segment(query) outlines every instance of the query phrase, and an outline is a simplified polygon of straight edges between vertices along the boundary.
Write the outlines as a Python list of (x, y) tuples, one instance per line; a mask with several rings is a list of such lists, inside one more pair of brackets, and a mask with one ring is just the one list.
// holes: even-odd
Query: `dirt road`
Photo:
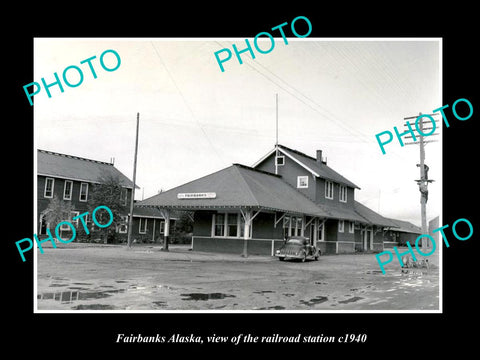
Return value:
[(44, 254), (37, 253), (38, 270), (37, 283), (37, 310), (159, 310), (163, 311), (190, 310), (218, 310), (222, 311), (253, 310), (263, 311), (278, 310), (286, 311), (345, 310), (439, 310), (439, 282), (438, 253), (429, 257), (430, 269), (411, 269), (402, 271), (397, 263), (388, 264), (387, 273), (383, 275), (373, 254), (321, 256), (319, 261), (296, 262), (290, 261), (280, 262), (275, 258), (263, 256), (252, 256), (245, 258), (235, 255), (190, 252), (186, 247), (171, 246), (170, 252), (162, 252), (158, 246), (138, 246), (128, 249), (124, 246), (108, 246), (73, 244), (54, 249), (46, 249)]

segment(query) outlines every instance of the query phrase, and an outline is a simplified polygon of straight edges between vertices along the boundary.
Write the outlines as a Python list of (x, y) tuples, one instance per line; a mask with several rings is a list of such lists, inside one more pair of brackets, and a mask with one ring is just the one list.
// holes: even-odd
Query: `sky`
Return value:
[[(420, 193), (414, 180), (419, 178), (419, 145), (400, 146), (396, 138), (386, 147), (383, 155), (374, 135), (387, 130), (404, 129), (405, 117), (428, 113), (442, 106), (441, 40), (436, 38), (355, 39), (289, 38), (286, 45), (280, 36), (271, 52), (263, 55), (253, 48), (255, 59), (244, 52), (241, 65), (234, 56), (223, 64), (225, 71), (221, 71), (213, 53), (224, 48), (245, 48), (245, 38), (174, 39), (150, 38), (35, 38), (34, 45), (34, 81), (52, 83), (56, 71), (60, 79), (65, 68), (74, 64), (83, 71), (84, 81), (77, 87), (64, 86), (63, 94), (56, 85), (50, 88), (52, 98), (48, 97), (44, 88), (34, 97), (35, 147), (42, 149), (108, 162), (114, 157), (115, 166), (129, 178), (133, 178), (136, 118), (138, 112), (140, 121), (136, 182), (138, 187), (135, 198), (140, 200), (237, 163), (251, 166), (274, 147), (276, 130), (276, 94), (278, 94), (278, 142), (314, 157), (317, 149), (321, 149), (329, 166), (360, 187), (355, 194), (356, 199), (380, 214), (420, 224)], [(441, 215), (442, 165), (442, 136), (437, 128), (438, 135), (426, 139), (439, 141), (428, 143), (425, 148), (430, 180), (427, 219)], [(99, 56), (108, 49), (116, 50), (122, 60), (117, 70), (109, 72), (101, 68)], [(88, 66), (80, 61), (96, 56), (92, 61), (97, 76), (95, 80)], [(116, 66), (115, 56), (108, 52), (104, 58), (107, 67)], [(68, 79), (73, 83), (79, 81), (74, 70), (69, 70)], [(259, 42), (261, 48), (268, 48), (271, 42)]]

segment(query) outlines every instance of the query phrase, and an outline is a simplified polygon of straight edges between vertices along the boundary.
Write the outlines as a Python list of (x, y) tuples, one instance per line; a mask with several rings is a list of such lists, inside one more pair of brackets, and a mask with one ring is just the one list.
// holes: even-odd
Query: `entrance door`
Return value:
[(310, 224), (309, 229), (309, 234), (308, 236), (310, 240), (310, 245), (315, 246), (314, 240), (315, 226), (314, 222)]
[(368, 229), (365, 229), (364, 234), (364, 251), (371, 250), (373, 250), (373, 231)]

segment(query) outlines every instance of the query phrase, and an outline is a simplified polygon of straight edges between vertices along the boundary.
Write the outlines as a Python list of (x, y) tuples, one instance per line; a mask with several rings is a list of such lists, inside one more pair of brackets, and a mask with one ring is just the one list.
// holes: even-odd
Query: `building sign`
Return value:
[(178, 199), (212, 199), (216, 198), (216, 193), (214, 192), (200, 192), (196, 193), (178, 193), (177, 196)]

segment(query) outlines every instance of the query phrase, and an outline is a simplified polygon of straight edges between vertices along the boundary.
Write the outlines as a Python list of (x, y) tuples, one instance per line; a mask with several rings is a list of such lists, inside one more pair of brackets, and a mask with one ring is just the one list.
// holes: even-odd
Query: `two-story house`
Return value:
[[(79, 229), (83, 225), (77, 220), (72, 221), (74, 217), (82, 213), (90, 211), (89, 202), (91, 195), (92, 186), (111, 178), (117, 179), (122, 188), (120, 198), (123, 209), (121, 216), (124, 221), (115, 225), (116, 237), (118, 241), (125, 241), (127, 236), (127, 228), (133, 182), (110, 163), (39, 149), (37, 155), (37, 236), (45, 235), (48, 227), (53, 234), (54, 227), (47, 223), (45, 214), (50, 203), (54, 198), (70, 205), (71, 214), (66, 214), (65, 220), (70, 221)], [(151, 209), (147, 210), (134, 208), (132, 231), (134, 239), (150, 238), (154, 241), (163, 235), (163, 219), (160, 212)], [(93, 224), (90, 214), (86, 217), (86, 225), (91, 228)], [(62, 231), (70, 231), (70, 227), (66, 226)]]
[(227, 168), (154, 196), (139, 203), (138, 206), (153, 207), (167, 211), (178, 209), (194, 211), (194, 225), (191, 249), (196, 250), (251, 254), (274, 254), (275, 249), (282, 245), (285, 237), (298, 235), (306, 237), (324, 253), (348, 253), (358, 251), (383, 251), (383, 228), (394, 226), (390, 221), (359, 203), (355, 199), (355, 190), (359, 187), (335, 171), (323, 161), (320, 150), (315, 158), (278, 144), (251, 167), (235, 164)]

